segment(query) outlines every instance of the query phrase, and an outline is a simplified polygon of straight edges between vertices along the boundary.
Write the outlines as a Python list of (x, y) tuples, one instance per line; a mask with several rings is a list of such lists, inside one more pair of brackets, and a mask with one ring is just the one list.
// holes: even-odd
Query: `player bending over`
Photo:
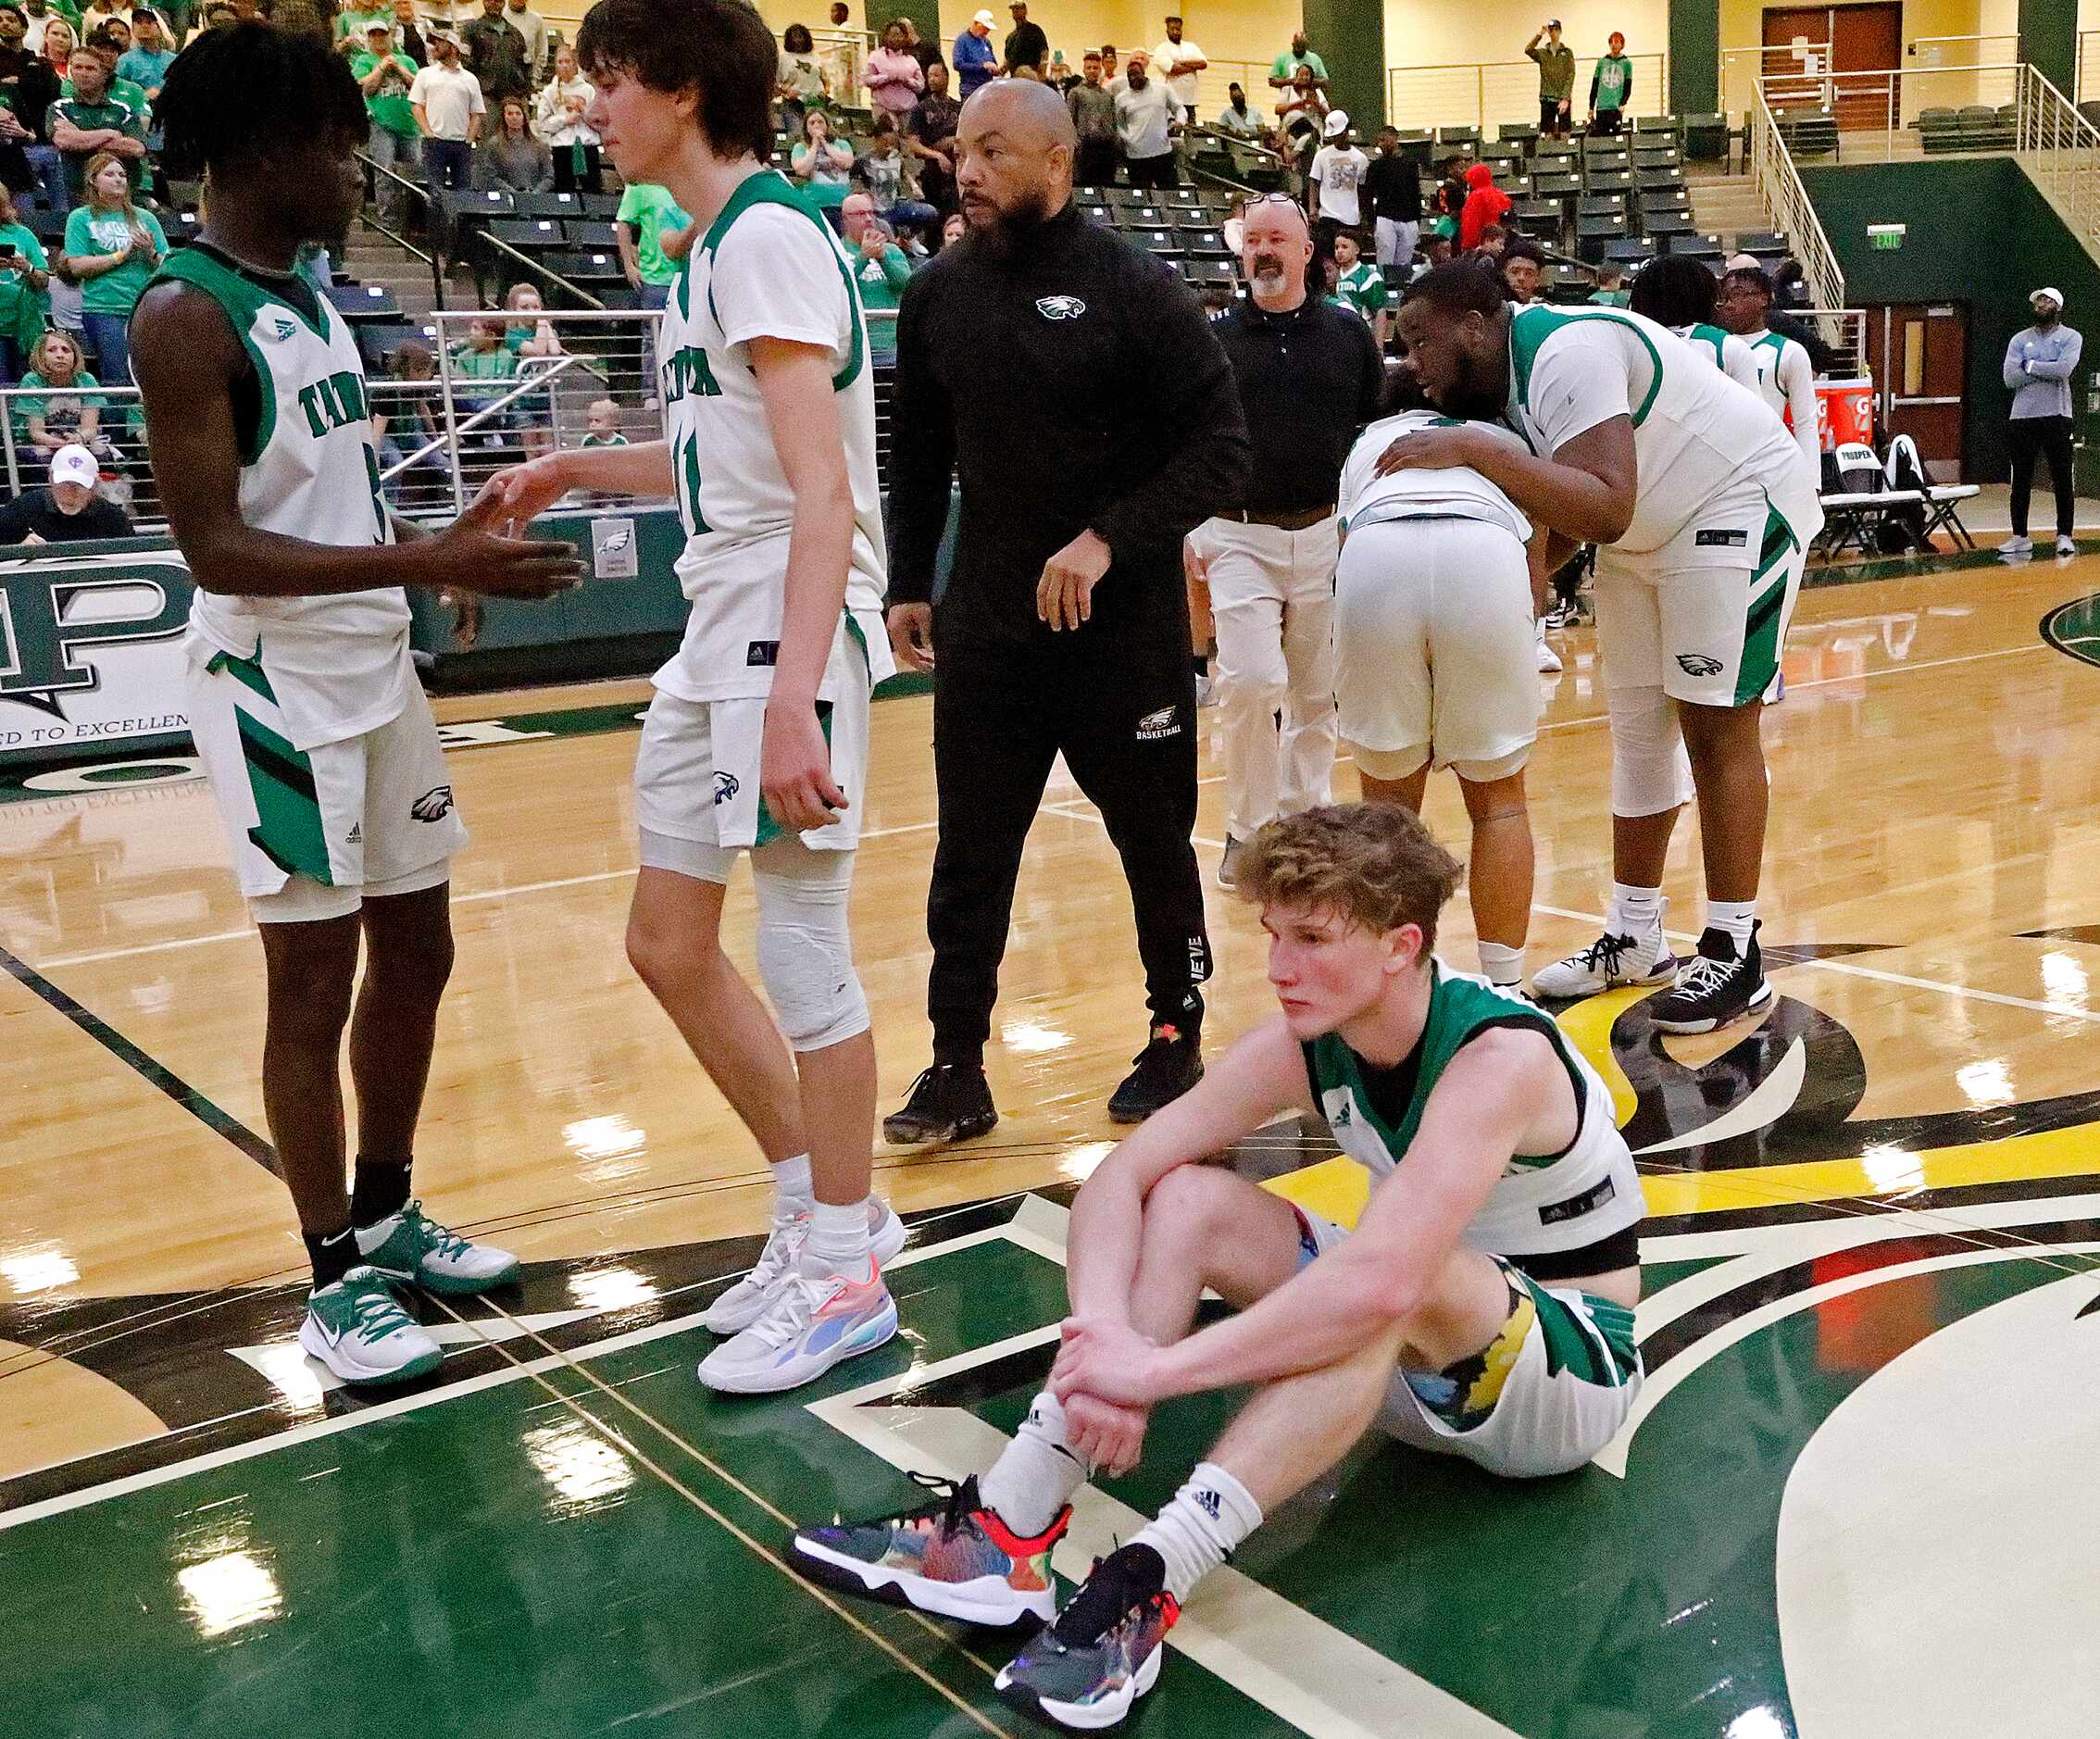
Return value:
[[(1072, 1601), (996, 1678), (1009, 1702), (1069, 1727), (1106, 1727), (1157, 1679), (1160, 1642), (1190, 1592), (1281, 1503), (1339, 1460), (1369, 1426), (1514, 1478), (1567, 1472), (1599, 1452), (1625, 1420), (1643, 1377), (1632, 1332), (1642, 1195), (1606, 1088), (1541, 1010), (1433, 958), (1436, 921), (1460, 870), (1407, 810), (1376, 804), (1317, 809), (1263, 827), (1243, 858), (1237, 892), (1260, 907), (1281, 1011), (1240, 1040), (1203, 1082), (1119, 1146), (1079, 1192), (1067, 1241), (1071, 1309), (1051, 1382), (993, 1469), (911, 1515), (798, 1531), (790, 1561), (829, 1585), (991, 1625), (1053, 1612), (1049, 1553), (1069, 1524), (1072, 1496), (1094, 1470), (1121, 1473), (1139, 1460), (1151, 1407), (1172, 1395), (1257, 1384), (1257, 1392), (1157, 1519), (1094, 1567)], [(1372, 1171), (1369, 1203), (1353, 1233), (1204, 1160), (1283, 1111), (1321, 1110), (1341, 1145)], [(1206, 1286), (1240, 1313), (1191, 1333)]]
[[(493, 536), (497, 503), (488, 495), (436, 536), (394, 519), (383, 499), (357, 344), (341, 317), (292, 267), (300, 245), (338, 237), (360, 207), (367, 118), (356, 81), (321, 38), (251, 21), (207, 32), (171, 65), (156, 108), (170, 161), (210, 177), (208, 213), (196, 244), (172, 254), (141, 300), (131, 326), (131, 359), (144, 396), (152, 470), (197, 589), (186, 641), (191, 726), (263, 945), (269, 995), (262, 1080), (267, 1118), (311, 1257), (314, 1282), (300, 1345), (346, 1382), (398, 1382), (434, 1369), (442, 1354), (392, 1292), (402, 1282), (450, 1293), (478, 1292), (512, 1277), (515, 1257), (466, 1242), (428, 1220), (409, 1195), (413, 1139), (431, 1061), (437, 1009), (454, 958), (448, 912), (449, 858), (465, 844), (431, 714), (409, 660), (407, 586), (539, 599), (578, 584), (582, 568), (568, 545)], [(339, 1057), (346, 1024), (360, 1140), (353, 1189), (344, 1190), (345, 1133)]]
[[(777, 49), (764, 20), (740, 0), (598, 0), (581, 27), (578, 53), (597, 89), (590, 119), (626, 181), (664, 184), (700, 230), (663, 317), (656, 351), (668, 441), (548, 454), (496, 479), (521, 522), (574, 489), (677, 497), (688, 541), (676, 569), (692, 610), (681, 649), (656, 673), (635, 771), (641, 864), (628, 925), (629, 957), (772, 1166), (773, 1231), (753, 1272), (717, 1300), (704, 1320), (729, 1339), (700, 1365), (700, 1380), (718, 1390), (753, 1394), (792, 1388), (894, 1335), (897, 1313), (879, 1270), (903, 1245), (903, 1223), (870, 1195), (877, 1063), (867, 1006), (851, 956), (846, 908), (866, 793), (869, 689), (894, 668), (881, 614), (885, 581), (866, 331), (851, 269), (821, 217), (768, 164)], [(779, 1028), (719, 947), (720, 910), (739, 854), (751, 855), (758, 903), (757, 963)]]

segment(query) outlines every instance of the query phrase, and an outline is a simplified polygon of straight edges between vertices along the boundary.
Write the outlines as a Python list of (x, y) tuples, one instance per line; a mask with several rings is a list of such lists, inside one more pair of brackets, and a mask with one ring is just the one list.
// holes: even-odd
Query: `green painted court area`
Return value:
[[(1012, 1426), (1046, 1369), (1065, 1294), (1056, 1248), (997, 1230), (940, 1244), (938, 1224), (893, 1273), (907, 1333), (825, 1388), (751, 1406), (708, 1397), (692, 1375), (707, 1336), (676, 1327), (416, 1398), (223, 1462), (23, 1520), (0, 1533), (0, 1619), (18, 1640), (0, 1672), (10, 1735), (277, 1734), (314, 1729), (473, 1735), (635, 1733), (915, 1735), (1016, 1731), (1020, 1721), (989, 1689), (1010, 1641), (874, 1605), (843, 1608), (785, 1570), (782, 1520), (921, 1502), (892, 1461)], [(1236, 1592), (1207, 1585), (1171, 1639), (1181, 1646), (1131, 1730), (1206, 1739), (1267, 1733), (1782, 1735), (1796, 1732), (1780, 1644), (1774, 1558), (1782, 1491), (1805, 1443), (1850, 1392), (1934, 1330), (2067, 1277), (2055, 1261), (2007, 1253), (1911, 1272), (1789, 1312), (1702, 1357), (1637, 1429), (1622, 1480), (1596, 1464), (1569, 1478), (1520, 1485), (1390, 1445), (1371, 1444), (1263, 1528), (1232, 1569), (1274, 1598), (1253, 1613)], [(1142, 1472), (1108, 1494), (1142, 1512), (1166, 1499), (1231, 1405), (1213, 1397), (1160, 1410)], [(1649, 1264), (1650, 1295), (1712, 1277), (1711, 1256)], [(846, 1395), (853, 1431), (833, 1421)]]

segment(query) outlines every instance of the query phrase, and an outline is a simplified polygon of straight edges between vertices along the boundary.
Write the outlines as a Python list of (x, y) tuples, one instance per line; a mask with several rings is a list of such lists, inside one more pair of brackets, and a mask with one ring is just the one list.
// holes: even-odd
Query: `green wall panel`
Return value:
[(1719, 109), (1719, 0), (1671, 0), (1669, 12), (1669, 74), (1670, 106), (1676, 114), (1710, 113)]
[[(1382, 0), (1305, 0), (1302, 16), (1306, 35), (1331, 73), (1330, 94), (1334, 105), (1346, 110), (1360, 140), (1372, 136), (1385, 119), (1385, 19)], [(1269, 93), (1249, 93), (1251, 104)]]

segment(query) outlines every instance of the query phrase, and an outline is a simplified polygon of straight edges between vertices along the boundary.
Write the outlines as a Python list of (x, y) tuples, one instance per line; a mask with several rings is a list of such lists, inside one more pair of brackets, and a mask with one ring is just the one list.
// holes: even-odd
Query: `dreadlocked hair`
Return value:
[(155, 111), (164, 131), (163, 163), (170, 174), (188, 178), (224, 166), (267, 159), (273, 143), (344, 131), (362, 140), (369, 129), (362, 94), (343, 56), (318, 32), (250, 20), (206, 31), (194, 39), (169, 67)]

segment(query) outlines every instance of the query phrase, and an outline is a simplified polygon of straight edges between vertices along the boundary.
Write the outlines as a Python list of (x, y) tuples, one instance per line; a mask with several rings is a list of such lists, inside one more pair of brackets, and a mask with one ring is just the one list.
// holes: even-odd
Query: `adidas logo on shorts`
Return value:
[(1178, 707), (1170, 706), (1141, 717), (1136, 724), (1135, 738), (1139, 741), (1156, 740), (1179, 734), (1181, 728), (1177, 717)]

